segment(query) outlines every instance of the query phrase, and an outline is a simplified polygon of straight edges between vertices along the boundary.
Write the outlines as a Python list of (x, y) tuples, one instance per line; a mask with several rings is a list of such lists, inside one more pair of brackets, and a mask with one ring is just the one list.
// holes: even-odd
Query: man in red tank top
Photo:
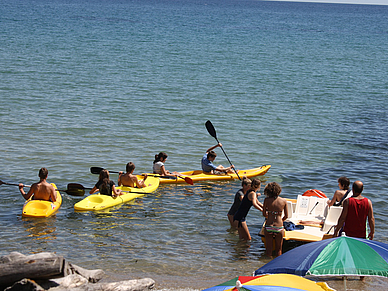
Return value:
[(353, 196), (343, 202), (343, 209), (334, 232), (334, 237), (339, 235), (337, 234), (343, 226), (343, 230), (347, 236), (361, 238), (366, 238), (366, 221), (368, 218), (369, 229), (370, 229), (368, 237), (371, 240), (373, 240), (375, 228), (375, 219), (374, 221), (372, 202), (361, 194), (363, 190), (363, 183), (360, 181), (355, 181), (352, 188), (353, 192)]

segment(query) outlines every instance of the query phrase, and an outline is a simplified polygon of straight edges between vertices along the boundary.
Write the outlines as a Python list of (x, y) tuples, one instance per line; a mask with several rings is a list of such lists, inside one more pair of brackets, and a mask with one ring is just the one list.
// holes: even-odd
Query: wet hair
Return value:
[(126, 168), (126, 172), (128, 173), (132, 172), (135, 168), (135, 166), (133, 162), (129, 162), (128, 164), (127, 162)]
[(355, 181), (352, 186), (352, 189), (354, 194), (358, 194), (362, 193), (363, 189), (363, 183), (360, 181)]
[(214, 156), (214, 158), (218, 155), (212, 150), (208, 152), (207, 156), (208, 160), (209, 158), (213, 158)]
[(39, 172), (38, 176), (42, 179), (46, 179), (48, 175), (48, 170), (45, 168), (41, 168), (39, 171)]
[(339, 178), (338, 177), (338, 182), (343, 186), (344, 190), (348, 190), (349, 189), (350, 181), (347, 177), (343, 176)]
[(251, 187), (252, 189), (255, 188), (259, 187), (261, 185), (261, 181), (259, 179), (255, 178), (251, 181)]
[(108, 170), (105, 169), (101, 171), (99, 175), (99, 180), (103, 182), (101, 183), (100, 187), (100, 191), (101, 193), (101, 189), (106, 189), (108, 188), (108, 184), (110, 180), (109, 178), (109, 174)]
[(242, 182), (242, 186), (249, 185), (251, 185), (252, 181), (248, 178), (247, 177), (243, 177)]
[(264, 190), (264, 194), (268, 197), (275, 198), (279, 196), (282, 190), (280, 185), (279, 184), (275, 182), (272, 182), (267, 184)]
[(167, 158), (169, 156), (164, 152), (160, 152), (159, 154), (155, 155), (155, 159), (153, 163), (154, 164), (158, 162)]

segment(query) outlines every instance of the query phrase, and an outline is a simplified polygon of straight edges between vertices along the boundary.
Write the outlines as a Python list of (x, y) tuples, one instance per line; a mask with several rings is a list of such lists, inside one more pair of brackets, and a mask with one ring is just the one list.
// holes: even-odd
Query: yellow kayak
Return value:
[[(56, 191), (57, 198), (56, 202), (47, 201), (41, 200), (32, 200), (33, 196), (28, 199), (25, 203), (23, 207), (22, 214), (23, 217), (35, 217), (39, 218), (48, 217), (56, 213), (59, 209), (62, 203), (62, 199), (61, 195), (59, 191)], [(50, 184), (53, 185), (56, 190), (57, 186), (53, 183)]]
[[(99, 194), (93, 194), (80, 201), (73, 206), (76, 211), (94, 211), (101, 210), (122, 204), (130, 201), (138, 197), (146, 195), (147, 193), (155, 191), (159, 185), (159, 178), (155, 177), (147, 177), (145, 182), (147, 186), (143, 188), (140, 188), (121, 186), (115, 188), (125, 191), (124, 194), (114, 198), (111, 196)], [(142, 179), (145, 177), (137, 175), (138, 179)]]
[[(220, 175), (215, 174), (205, 173), (200, 170), (181, 172), (181, 178), (177, 177), (174, 179), (160, 178), (160, 184), (168, 184), (185, 183), (184, 177), (189, 177), (193, 182), (206, 181), (221, 181), (234, 180), (238, 179), (237, 173), (219, 174)], [(250, 178), (258, 176), (263, 175), (271, 168), (271, 165), (263, 165), (263, 166), (256, 168), (245, 170), (237, 170), (238, 174), (241, 178), (244, 176)], [(152, 175), (154, 174), (149, 174)]]

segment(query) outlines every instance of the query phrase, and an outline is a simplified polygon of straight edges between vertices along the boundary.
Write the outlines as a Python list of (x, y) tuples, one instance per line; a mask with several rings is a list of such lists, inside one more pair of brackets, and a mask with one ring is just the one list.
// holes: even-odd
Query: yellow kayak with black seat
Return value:
[(41, 218), (48, 217), (56, 213), (59, 209), (62, 203), (62, 197), (59, 191), (57, 191), (57, 186), (53, 183), (50, 184), (56, 189), (57, 200), (54, 202), (42, 200), (35, 200), (34, 201), (33, 196), (25, 202), (23, 208), (22, 213), (22, 217), (32, 217)]
[[(122, 190), (124, 194), (114, 198), (112, 196), (104, 195), (99, 193), (93, 194), (78, 202), (74, 206), (75, 211), (96, 211), (101, 210), (119, 205), (130, 201), (155, 191), (159, 185), (159, 178), (155, 177), (148, 177), (145, 181), (147, 186), (143, 188), (120, 186), (115, 188)], [(138, 175), (139, 181), (145, 177)]]

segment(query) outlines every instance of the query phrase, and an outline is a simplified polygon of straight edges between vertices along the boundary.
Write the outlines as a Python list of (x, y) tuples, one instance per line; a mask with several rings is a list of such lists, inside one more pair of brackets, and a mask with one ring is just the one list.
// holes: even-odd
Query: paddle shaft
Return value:
[[(92, 190), (93, 188), (84, 187), (83, 185), (76, 183), (71, 183), (69, 184), (68, 185), (68, 191), (75, 190)], [(133, 191), (121, 191), (124, 192), (140, 194), (152, 194), (151, 192), (147, 192)], [(80, 195), (75, 195), (78, 196)]]
[[(70, 195), (74, 195), (74, 192), (74, 191), (69, 190), (55, 189), (55, 191), (59, 191), (64, 192)], [(0, 185), (4, 184), (7, 185), (15, 186), (19, 186), (19, 184), (11, 183), (4, 182), (0, 180)], [(31, 185), (24, 185), (23, 183), (23, 187), (31, 188)], [(71, 194), (72, 192), (73, 194)], [(76, 194), (75, 196), (77, 196)]]
[[(220, 143), (217, 137), (216, 132), (214, 127), (210, 121), (209, 119), (205, 124), (206, 127), (210, 135), (215, 138), (218, 144), (220, 144)], [(238, 173), (234, 167), (233, 166), (225, 151), (221, 145), (220, 147), (223, 152), (229, 163), (232, 167), (234, 171), (239, 179), (240, 181), (241, 179)]]
[[(92, 174), (99, 174), (105, 168), (99, 167), (91, 167), (90, 170)], [(172, 176), (166, 176), (155, 174), (146, 174), (149, 176), (160, 177), (158, 178), (174, 179), (175, 181), (176, 177), (174, 175)], [(178, 176), (176, 176), (184, 180), (189, 184), (193, 185), (193, 183), (192, 179), (188, 177)], [(119, 173), (121, 172), (114, 171), (110, 171), (108, 172), (115, 173)], [(144, 177), (144, 174), (143, 175)]]

